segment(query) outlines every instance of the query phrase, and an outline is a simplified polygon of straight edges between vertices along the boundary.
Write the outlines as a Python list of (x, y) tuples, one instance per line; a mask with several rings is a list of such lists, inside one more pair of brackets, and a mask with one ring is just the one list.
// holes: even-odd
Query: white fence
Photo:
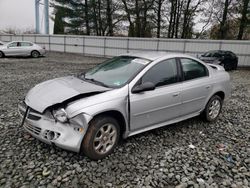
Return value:
[(239, 59), (239, 66), (250, 66), (250, 41), (222, 40), (200, 40), (168, 39), (142, 38), (111, 37), (83, 36), (59, 35), (35, 35), (0, 35), (0, 41), (13, 41), (18, 40), (31, 41), (46, 47), (47, 50), (52, 51), (75, 53), (79, 53), (84, 55), (93, 56), (103, 56), (108, 57), (126, 53), (130, 52), (147, 51), (161, 51), (172, 52), (185, 53), (196, 56), (197, 54), (201, 54), (207, 51), (212, 50), (228, 50), (232, 51), (238, 55)]

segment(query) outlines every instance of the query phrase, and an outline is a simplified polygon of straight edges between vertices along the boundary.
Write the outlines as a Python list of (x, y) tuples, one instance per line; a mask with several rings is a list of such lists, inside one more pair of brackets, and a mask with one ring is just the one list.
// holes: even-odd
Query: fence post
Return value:
[(157, 51), (159, 51), (159, 45), (160, 39), (158, 37), (157, 44)]
[(64, 34), (64, 54), (66, 51), (66, 36)]
[(129, 36), (127, 39), (127, 53), (129, 53)]
[(51, 37), (50, 39), (51, 36), (49, 34), (49, 51), (51, 51)]
[(219, 45), (219, 50), (223, 49), (222, 48), (222, 40), (220, 40)]
[(184, 39), (183, 49), (183, 53), (186, 53), (186, 45), (187, 41), (185, 40)]
[(83, 36), (83, 54), (85, 57), (85, 36)]
[(106, 57), (106, 37), (104, 37), (104, 57)]

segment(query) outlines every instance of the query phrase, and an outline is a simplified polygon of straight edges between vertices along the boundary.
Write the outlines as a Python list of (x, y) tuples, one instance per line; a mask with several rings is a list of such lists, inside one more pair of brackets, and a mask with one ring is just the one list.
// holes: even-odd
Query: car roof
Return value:
[(226, 50), (211, 50), (204, 53), (213, 53), (211, 52), (216, 53), (214, 52), (222, 53), (229, 52), (234, 53), (232, 51)]
[(163, 58), (179, 57), (191, 57), (191, 56), (184, 54), (178, 53), (162, 52), (164, 51), (154, 52), (147, 51), (145, 52), (139, 52), (123, 54), (120, 56), (126, 56), (137, 57), (150, 60), (152, 61), (156, 61), (155, 60), (165, 57)]
[(23, 42), (32, 43), (34, 42), (28, 41), (11, 41), (8, 43), (17, 42)]

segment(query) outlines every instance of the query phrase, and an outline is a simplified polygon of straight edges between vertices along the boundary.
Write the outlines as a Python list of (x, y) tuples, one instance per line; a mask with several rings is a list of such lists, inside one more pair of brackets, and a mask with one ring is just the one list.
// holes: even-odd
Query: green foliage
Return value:
[(64, 34), (64, 32), (65, 22), (63, 20), (64, 16), (64, 12), (62, 8), (59, 7), (58, 6), (55, 14), (54, 25), (54, 32), (52, 33), (57, 34)]

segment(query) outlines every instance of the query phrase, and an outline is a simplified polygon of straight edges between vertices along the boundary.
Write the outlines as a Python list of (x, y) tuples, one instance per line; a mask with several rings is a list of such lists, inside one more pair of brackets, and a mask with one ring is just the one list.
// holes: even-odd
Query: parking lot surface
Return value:
[(151, 131), (137, 135), (122, 141), (118, 146), (113, 154), (101, 161), (91, 161), (87, 157), (44, 144), (28, 135), (20, 125), (20, 120), (17, 110), (17, 105), (24, 97), (30, 88), (43, 81), (57, 77), (75, 74), (79, 73), (103, 61), (104, 58), (85, 57), (73, 54), (50, 53), (45, 57), (36, 59), (26, 58), (8, 58), (0, 59), (0, 169), (0, 187), (120, 187), (206, 187), (250, 187), (250, 71), (240, 70), (230, 72), (232, 83), (232, 95), (230, 99), (225, 101), (222, 112), (218, 120), (213, 123), (205, 123), (199, 117)]

